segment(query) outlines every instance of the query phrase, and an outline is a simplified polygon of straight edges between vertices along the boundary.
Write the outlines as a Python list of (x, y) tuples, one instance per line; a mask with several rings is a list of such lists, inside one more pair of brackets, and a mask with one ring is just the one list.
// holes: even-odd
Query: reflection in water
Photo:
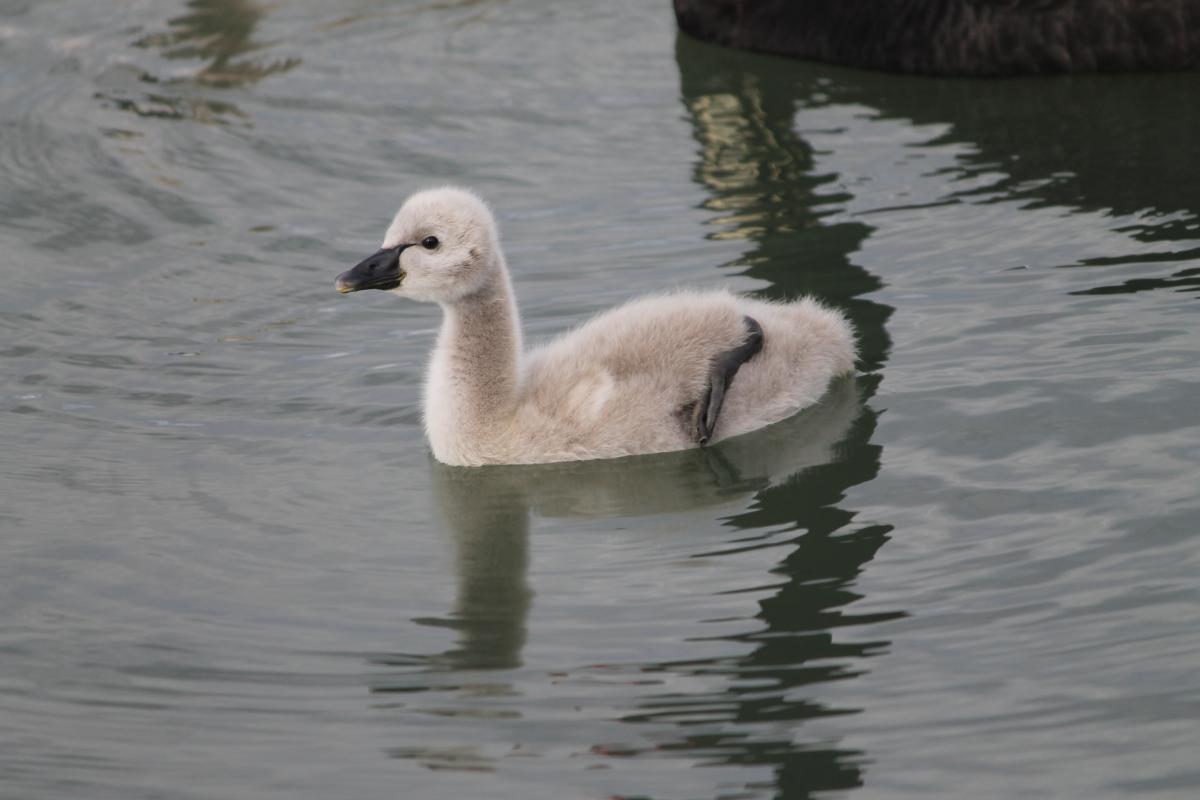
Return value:
[[(866, 104), (884, 117), (910, 119), (914, 125), (950, 124), (941, 142), (960, 142), (970, 145), (964, 157), (971, 167), (997, 177), (998, 181), (960, 196), (986, 195), (1124, 216), (1150, 209), (1163, 213), (1184, 211), (1194, 220), (1200, 208), (1192, 177), (1200, 167), (1200, 142), (1194, 134), (1200, 124), (1200, 108), (1195, 102), (1195, 75), (1121, 76), (1074, 76), (1060, 80), (975, 82), (944, 79), (893, 79), (890, 83), (884, 76), (853, 74), (853, 80), (841, 80), (831, 88), (831, 101)], [(1183, 220), (1169, 219), (1149, 230), (1136, 232), (1144, 241), (1200, 238)]]
[[(913, 128), (936, 127), (945, 131), (932, 145), (962, 144), (953, 177), (966, 188), (943, 197), (945, 203), (1019, 202), (1060, 207), (1130, 219), (1121, 228), (1131, 239), (1153, 248), (1153, 253), (1039, 266), (1108, 267), (1118, 263), (1136, 264), (1154, 276), (1096, 286), (1093, 293), (1111, 294), (1152, 290), (1190, 290), (1200, 234), (1200, 201), (1191, 179), (1200, 169), (1200, 104), (1194, 103), (1195, 80), (1193, 75), (1074, 76), (1055, 80), (979, 81), (897, 77), (729, 51), (680, 36), (676, 45), (685, 101), (691, 111), (702, 150), (695, 177), (713, 193), (706, 205), (717, 213), (714, 223), (728, 227), (715, 236), (750, 238), (756, 247), (744, 259), (748, 273), (774, 283), (771, 293), (789, 294), (808, 291), (835, 301), (878, 288), (878, 279), (844, 262), (870, 231), (857, 223), (822, 224), (822, 204), (845, 202), (836, 175), (815, 173), (812, 148), (794, 132), (798, 109), (831, 105), (862, 108), (875, 118), (908, 120)], [(844, 304), (859, 324), (868, 368), (886, 351), (886, 308), (852, 299)]]
[[(1126, 280), (1118, 284), (1104, 285), (1071, 293), (1077, 295), (1126, 294), (1159, 289), (1171, 289), (1181, 292), (1200, 292), (1200, 268), (1192, 267), (1176, 271), (1166, 278), (1147, 278)], [(1200, 251), (1193, 251), (1192, 260), (1200, 258)]]
[[(833, 633), (838, 627), (875, 623), (902, 616), (902, 612), (853, 615), (844, 609), (860, 597), (851, 590), (854, 580), (887, 539), (890, 525), (853, 525), (854, 512), (838, 507), (847, 488), (876, 477), (881, 449), (870, 442), (877, 414), (868, 408), (856, 420), (839, 447), (839, 457), (758, 492), (752, 508), (727, 520), (739, 530), (799, 530), (774, 572), (783, 582), (773, 594), (760, 602), (759, 629), (735, 638), (751, 648), (737, 657), (686, 664), (658, 664), (646, 668), (698, 676), (721, 674), (728, 679), (703, 696), (665, 695), (643, 703), (628, 722), (675, 721), (684, 732), (668, 746), (712, 763), (770, 765), (775, 771), (774, 796), (792, 799), (862, 785), (863, 754), (827, 743), (798, 745), (795, 727), (802, 720), (857, 711), (825, 705), (802, 688), (860, 674), (861, 660), (883, 651), (887, 641), (840, 643)], [(713, 237), (749, 239), (753, 247), (738, 261), (747, 265), (746, 273), (769, 282), (768, 296), (814, 295), (843, 307), (857, 327), (863, 368), (874, 370), (884, 363), (891, 343), (884, 326), (893, 309), (860, 297), (882, 286), (878, 278), (849, 260), (871, 229), (862, 223), (823, 224), (822, 205), (845, 199), (832, 189), (838, 176), (815, 174), (812, 147), (796, 134), (794, 119), (802, 94), (793, 74), (777, 61), (704, 46), (680, 36), (676, 45), (683, 101), (690, 112), (700, 150), (694, 178), (711, 193), (705, 206), (718, 214), (712, 222), (723, 229)], [(878, 381), (870, 377), (859, 380), (868, 398)]]
[(1197, 283), (1194, 265), (1200, 254), (1200, 201), (1193, 178), (1200, 170), (1200, 104), (1195, 103), (1195, 77), (1187, 75), (1078, 76), (1062, 80), (989, 84), (985, 93), (957, 81), (937, 80), (905, 92), (885, 92), (880, 84), (867, 80), (858, 90), (860, 102), (868, 103), (886, 115), (905, 116), (918, 124), (936, 122), (952, 124), (944, 140), (970, 143), (966, 169), (975, 174), (1001, 174), (1000, 179), (957, 197), (979, 203), (998, 198), (1086, 211), (1131, 220), (1117, 228), (1144, 247), (1141, 252), (1046, 266), (1089, 269), (1128, 264), (1133, 271), (1155, 276), (1108, 282), (1072, 294), (1125, 294), (1152, 290), (1195, 291)]
[(445, 528), (454, 545), (457, 594), (453, 613), (449, 618), (415, 620), (423, 624), (441, 625), (459, 630), (458, 646), (436, 660), (449, 669), (502, 669), (520, 666), (526, 620), (532, 596), (527, 580), (528, 556), (528, 501), (504, 470), (463, 470), (433, 462), (434, 490)]
[(631, 722), (675, 720), (684, 731), (668, 748), (687, 751), (708, 763), (771, 765), (776, 770), (776, 797), (805, 798), (821, 791), (852, 788), (862, 784), (863, 753), (822, 743), (799, 744), (794, 726), (806, 719), (852, 713), (859, 709), (833, 707), (805, 696), (805, 686), (854, 677), (863, 671), (861, 660), (884, 652), (888, 641), (840, 643), (834, 633), (840, 627), (877, 623), (904, 616), (902, 612), (848, 614), (844, 608), (861, 597), (851, 589), (855, 579), (888, 538), (890, 525), (851, 526), (855, 513), (838, 507), (847, 489), (876, 477), (881, 448), (869, 442), (876, 426), (876, 413), (866, 408), (839, 445), (839, 458), (794, 475), (787, 482), (759, 491), (752, 509), (727, 520), (734, 528), (759, 531), (784, 527), (802, 532), (789, 543), (789, 553), (771, 571), (783, 581), (774, 594), (760, 601), (759, 629), (732, 639), (752, 646), (748, 652), (735, 657), (680, 664), (648, 665), (646, 670), (698, 676), (725, 675), (728, 681), (706, 695), (664, 695), (642, 704), (638, 712), (626, 718)]
[(191, 79), (198, 82), (221, 87), (232, 87), (260, 80), (269, 75), (290, 70), (301, 62), (296, 58), (279, 59), (266, 64), (238, 57), (263, 47), (252, 38), (254, 30), (266, 12), (265, 8), (248, 0), (188, 0), (189, 13), (170, 20), (171, 32), (148, 35), (136, 42), (135, 46), (159, 48), (167, 59), (203, 60), (207, 62)]
[[(860, 394), (876, 382), (871, 377), (838, 381), (821, 404), (773, 427), (702, 450), (600, 462), (464, 469), (434, 465), (435, 490), (446, 530), (454, 545), (458, 588), (454, 611), (446, 619), (416, 621), (454, 628), (459, 633), (455, 647), (437, 656), (371, 659), (373, 664), (404, 668), (401, 675), (377, 681), (371, 691), (383, 694), (424, 690), (410, 670), (442, 672), (520, 667), (531, 594), (527, 583), (529, 514), (547, 518), (610, 518), (691, 512), (698, 508), (732, 503), (749, 509), (728, 519), (730, 527), (759, 531), (801, 530), (774, 571), (784, 583), (760, 604), (761, 629), (731, 637), (741, 655), (698, 661), (611, 666), (617, 669), (689, 677), (707, 688), (701, 692), (644, 695), (620, 721), (638, 726), (657, 725), (655, 756), (683, 755), (695, 762), (774, 767), (785, 797), (803, 797), (816, 790), (860, 785), (861, 754), (824, 743), (797, 746), (791, 726), (804, 719), (855, 712), (848, 708), (831, 708), (796, 691), (810, 684), (851, 677), (862, 670), (851, 663), (881, 652), (888, 642), (842, 644), (833, 638), (834, 628), (895, 618), (898, 614), (850, 615), (842, 609), (858, 598), (849, 586), (888, 536), (885, 526), (867, 526), (841, 534), (854, 515), (837, 507), (847, 487), (871, 479), (878, 469), (879, 447), (870, 444), (876, 414), (862, 407)], [(388, 754), (445, 769), (492, 769), (496, 764), (478, 753), (441, 748), (410, 748)], [(519, 691), (498, 676), (498, 683), (458, 683), (440, 688), (465, 694), (507, 695)], [(643, 753), (635, 747), (613, 748), (597, 741), (593, 754), (626, 757)], [(781, 544), (776, 538), (760, 546), (739, 541), (728, 552)], [(721, 553), (696, 553), (697, 557), (717, 557)], [(589, 664), (583, 672), (605, 667)]]
[(453, 650), (427, 659), (426, 665), (435, 669), (500, 669), (520, 666), (531, 593), (527, 583), (529, 513), (545, 518), (610, 518), (686, 512), (706, 506), (723, 504), (778, 484), (793, 473), (834, 460), (836, 448), (860, 412), (858, 382), (848, 379), (837, 382), (821, 404), (766, 430), (720, 443), (714, 447), (659, 455), (577, 463), (460, 469), (432, 462), (435, 495), (444, 527), (454, 546), (458, 591), (453, 613), (445, 619), (422, 618), (417, 622), (458, 629), (459, 640)]
[(704, 206), (717, 214), (712, 223), (723, 227), (714, 237), (750, 239), (753, 247), (736, 262), (747, 266), (744, 273), (771, 283), (764, 296), (780, 298), (811, 294), (845, 309), (856, 325), (862, 363), (868, 370), (880, 367), (891, 344), (884, 327), (892, 309), (859, 297), (881, 287), (880, 280), (848, 259), (872, 230), (862, 222), (822, 224), (822, 205), (843, 201), (844, 194), (830, 192), (838, 176), (815, 174), (812, 147), (795, 133), (794, 120), (800, 93), (787, 63), (702, 44), (681, 35), (676, 39), (676, 55), (680, 69), (682, 98), (690, 113), (701, 148), (694, 178), (712, 194)]
[[(166, 59), (200, 61), (204, 64), (186, 79), (163, 81), (147, 72), (137, 72), (132, 79), (120, 69), (105, 74), (105, 89), (96, 96), (118, 108), (146, 117), (218, 121), (227, 116), (243, 116), (231, 103), (163, 89), (203, 86), (233, 88), (256, 82), (268, 76), (290, 70), (300, 63), (300, 59), (291, 57), (265, 62), (245, 56), (266, 46), (254, 40), (253, 33), (268, 9), (249, 0), (188, 0), (188, 13), (170, 20), (170, 31), (145, 35), (134, 43), (134, 47), (158, 49)], [(145, 84), (159, 85), (163, 90), (145, 91)]]

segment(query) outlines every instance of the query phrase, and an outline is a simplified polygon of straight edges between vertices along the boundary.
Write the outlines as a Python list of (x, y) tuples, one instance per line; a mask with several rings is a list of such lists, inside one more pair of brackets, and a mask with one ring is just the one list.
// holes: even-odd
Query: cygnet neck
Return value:
[(463, 298), (442, 304), (443, 320), (431, 365), (425, 399), (426, 426), (435, 455), (448, 450), (460, 451), (465, 444), (485, 442), (498, 436), (514, 412), (517, 400), (522, 343), (519, 316), (508, 274), (503, 262), (499, 260), (481, 289)]

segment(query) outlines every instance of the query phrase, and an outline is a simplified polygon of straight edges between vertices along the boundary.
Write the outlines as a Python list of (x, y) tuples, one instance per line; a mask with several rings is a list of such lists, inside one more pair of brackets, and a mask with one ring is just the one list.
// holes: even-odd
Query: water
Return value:
[[(0, 0), (0, 796), (7, 798), (415, 798), (1194, 797), (1200, 789), (1200, 593), (1197, 589), (1200, 456), (1200, 195), (1200, 75), (1160, 75), (979, 82), (890, 77), (734, 53), (676, 38), (668, 2), (328, 2)], [(411, 189), (447, 180), (478, 187), (497, 207), (530, 338), (549, 336), (634, 293), (688, 283), (788, 297), (810, 292), (849, 311), (860, 333), (863, 369), (808, 415), (709, 451), (574, 466), (456, 471), (431, 462), (419, 426), (419, 381), (439, 312), (382, 295), (336, 296), (333, 276), (376, 247), (393, 210)]]

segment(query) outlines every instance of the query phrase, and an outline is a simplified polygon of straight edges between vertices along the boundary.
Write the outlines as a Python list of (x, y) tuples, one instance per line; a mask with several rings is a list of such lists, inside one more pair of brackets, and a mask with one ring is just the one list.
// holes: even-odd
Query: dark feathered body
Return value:
[(858, 67), (905, 73), (974, 76), (1003, 76), (1081, 72), (1167, 71), (1200, 67), (1200, 0), (673, 0), (680, 29), (701, 39), (733, 47)]

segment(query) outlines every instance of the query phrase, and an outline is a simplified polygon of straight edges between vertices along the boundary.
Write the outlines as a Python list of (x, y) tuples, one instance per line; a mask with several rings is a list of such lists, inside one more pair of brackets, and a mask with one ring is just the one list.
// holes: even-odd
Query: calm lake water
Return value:
[[(1195, 798), (1200, 792), (1200, 74), (983, 82), (903, 78), (740, 54), (678, 38), (667, 0), (605, 2), (313, 0), (0, 0), (0, 798), (35, 799), (514, 798)], [(476, 186), (497, 208), (530, 339), (552, 335), (635, 293), (681, 285), (722, 286), (782, 299), (810, 293), (847, 310), (861, 335), (861, 370), (809, 414), (707, 451), (570, 466), (452, 470), (433, 463), (420, 431), (420, 379), (440, 312), (378, 293), (336, 296), (334, 275), (376, 248), (393, 211), (409, 191), (442, 181)]]

